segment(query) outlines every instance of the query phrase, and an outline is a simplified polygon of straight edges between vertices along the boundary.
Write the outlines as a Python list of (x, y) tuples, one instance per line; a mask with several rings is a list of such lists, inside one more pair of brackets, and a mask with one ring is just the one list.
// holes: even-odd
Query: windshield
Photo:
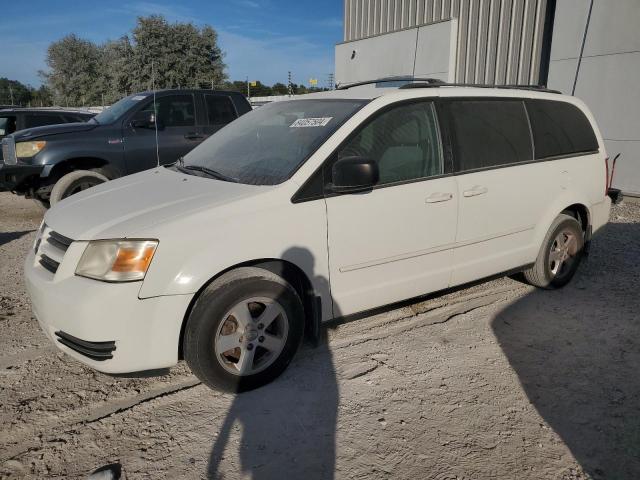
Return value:
[(184, 157), (183, 165), (187, 167), (202, 167), (240, 183), (258, 185), (275, 185), (284, 181), (343, 123), (367, 102), (362, 100), (311, 100), (302, 100), (274, 102), (247, 113), (224, 127)]
[(101, 124), (109, 124), (115, 121), (130, 109), (141, 101), (150, 96), (150, 94), (136, 94), (124, 98), (107, 108), (92, 119)]

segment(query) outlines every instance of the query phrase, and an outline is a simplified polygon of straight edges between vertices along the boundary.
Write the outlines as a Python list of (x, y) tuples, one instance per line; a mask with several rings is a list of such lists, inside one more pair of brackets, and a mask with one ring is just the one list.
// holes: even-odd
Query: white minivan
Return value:
[(287, 367), (306, 332), (314, 335), (321, 323), (502, 273), (522, 271), (529, 283), (544, 288), (560, 288), (571, 279), (595, 232), (608, 222), (611, 201), (606, 195), (607, 171), (603, 141), (591, 113), (579, 99), (536, 88), (478, 88), (417, 81), (390, 88), (379, 82), (267, 104), (229, 124), (177, 162), (101, 185), (68, 198), (48, 211), (25, 265), (27, 285), (36, 318), (50, 339), (64, 352), (95, 369), (113, 374), (171, 367), (184, 357), (195, 374), (209, 387), (231, 391), (249, 390), (271, 381)]

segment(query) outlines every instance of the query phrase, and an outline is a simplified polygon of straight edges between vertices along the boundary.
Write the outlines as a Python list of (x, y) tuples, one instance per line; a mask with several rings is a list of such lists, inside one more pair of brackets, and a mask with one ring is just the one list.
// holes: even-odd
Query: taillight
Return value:
[(605, 169), (606, 173), (605, 178), (605, 187), (604, 196), (606, 197), (608, 193), (609, 185), (609, 157), (605, 157)]

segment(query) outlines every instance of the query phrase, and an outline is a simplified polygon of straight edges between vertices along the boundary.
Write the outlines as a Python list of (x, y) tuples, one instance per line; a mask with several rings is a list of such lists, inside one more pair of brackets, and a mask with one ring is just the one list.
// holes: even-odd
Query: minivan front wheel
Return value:
[(72, 195), (79, 192), (108, 181), (107, 177), (99, 172), (88, 170), (75, 170), (61, 177), (55, 184), (52, 189), (49, 201), (51, 206)]
[(252, 267), (242, 267), (225, 274), (205, 288), (196, 301), (187, 320), (183, 342), (184, 358), (196, 376), (211, 388), (233, 392), (237, 392), (254, 389), (272, 381), (286, 369), (301, 342), (303, 331), (303, 309), (301, 300), (295, 289), (282, 278), (266, 270)]
[(563, 287), (572, 279), (582, 259), (584, 244), (584, 235), (579, 222), (572, 216), (565, 214), (560, 214), (554, 221), (547, 234), (535, 263), (530, 269), (524, 272), (524, 276), (529, 283), (537, 287), (551, 289)]

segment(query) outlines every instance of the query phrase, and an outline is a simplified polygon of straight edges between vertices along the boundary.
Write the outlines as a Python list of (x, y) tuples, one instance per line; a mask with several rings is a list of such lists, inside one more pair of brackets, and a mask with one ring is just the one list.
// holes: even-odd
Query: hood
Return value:
[(56, 232), (74, 240), (85, 240), (135, 237), (137, 232), (148, 230), (150, 226), (186, 216), (205, 209), (209, 209), (272, 190), (274, 187), (246, 185), (227, 182), (185, 174), (163, 168), (159, 168), (146, 171), (102, 184), (67, 198), (50, 209), (45, 216), (45, 223)]
[(28, 140), (34, 138), (39, 138), (52, 135), (69, 133), (73, 133), (91, 130), (97, 127), (99, 124), (92, 122), (78, 122), (76, 123), (69, 123), (36, 127), (18, 131), (12, 134), (13, 137), (16, 142)]

